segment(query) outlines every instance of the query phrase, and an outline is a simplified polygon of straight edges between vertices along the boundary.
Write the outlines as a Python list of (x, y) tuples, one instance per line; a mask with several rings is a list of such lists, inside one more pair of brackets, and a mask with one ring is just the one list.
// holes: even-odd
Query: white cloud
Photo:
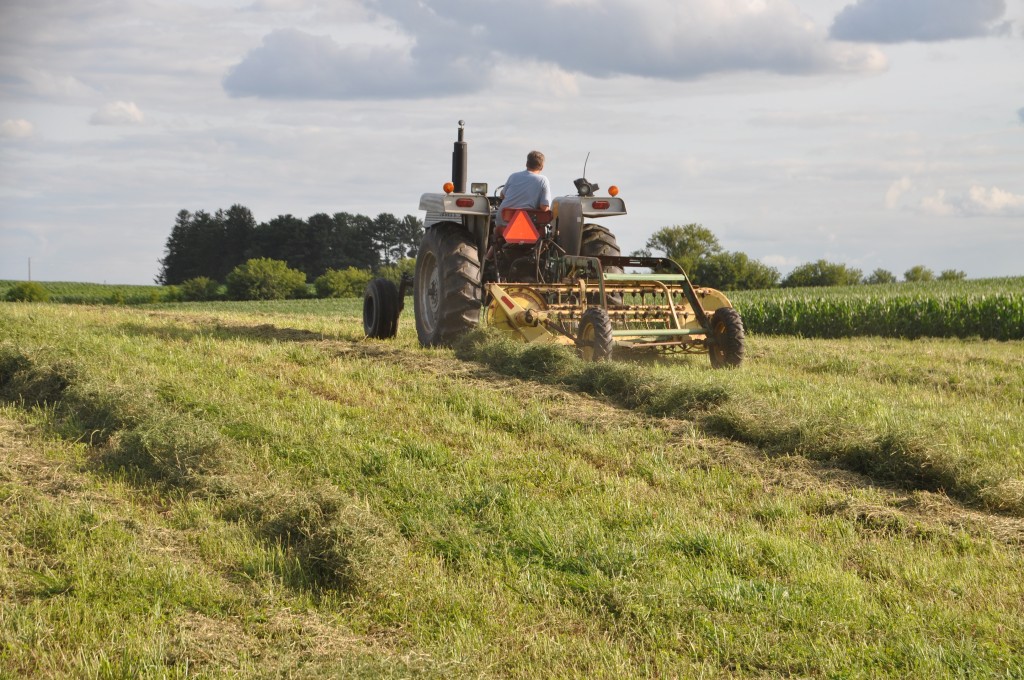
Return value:
[(311, 9), (309, 0), (257, 0), (250, 5), (244, 8), (244, 10), (262, 12), (302, 12)]
[(989, 36), (1008, 32), (1010, 22), (1000, 22), (1006, 10), (1005, 0), (877, 0), (857, 0), (838, 13), (830, 29), (830, 34), (834, 39), (858, 42), (893, 43), (912, 41), (926, 42)]
[(769, 111), (754, 114), (747, 120), (754, 125), (770, 127), (789, 127), (802, 129), (840, 127), (872, 124), (875, 120), (873, 117), (862, 112), (847, 112), (823, 111), (805, 112), (783, 111)]
[(24, 85), (28, 92), (35, 96), (47, 99), (66, 100), (78, 100), (95, 95), (95, 91), (74, 76), (35, 68), (27, 68), (20, 72), (16, 71), (16, 76)]
[(0, 123), (0, 137), (5, 138), (23, 139), (31, 137), (34, 133), (34, 127), (32, 123), (23, 119), (8, 119)]
[(995, 187), (987, 187), (974, 185), (964, 194), (949, 194), (945, 189), (940, 189), (933, 195), (922, 198), (920, 202), (920, 208), (925, 214), (942, 217), (954, 216), (965, 217), (993, 216), (999, 217), (1024, 215), (1024, 194), (1018, 194)]
[(359, 46), (340, 45), (328, 36), (314, 35), (293, 29), (283, 29), (267, 34), (262, 45), (249, 52), (243, 60), (229, 71), (223, 82), (224, 88), (231, 96), (255, 96), (285, 99), (342, 99), (415, 98), (441, 94), (450, 94), (478, 88), (481, 82), (466, 59), (454, 58), (426, 72), (401, 47)]
[[(378, 23), (398, 30), (391, 45), (345, 42), (288, 28), (272, 32), (227, 73), (223, 88), (233, 96), (321, 99), (406, 98), (433, 97), (484, 90), (494, 81), (495, 67), (535, 62), (559, 72), (605, 78), (622, 75), (681, 81), (718, 73), (757, 71), (791, 75), (846, 72), (873, 72), (886, 68), (886, 57), (875, 47), (828, 42), (824, 32), (798, 11), (792, 0), (689, 0), (650, 0), (640, 5), (630, 0), (588, 0), (582, 10), (579, 3), (538, 0), (489, 4), (484, 18), (477, 0), (450, 0), (432, 3), (380, 0), (365, 5), (376, 13)], [(466, 18), (480, 16), (478, 23)]]
[(791, 269), (801, 263), (801, 259), (798, 257), (775, 254), (771, 254), (759, 258), (760, 262), (766, 265), (774, 267), (782, 271), (786, 271)]
[(945, 190), (940, 189), (932, 196), (927, 196), (921, 199), (920, 204), (920, 208), (924, 213), (934, 216), (943, 217), (952, 215), (955, 211), (954, 206), (948, 201)]
[(983, 214), (999, 215), (1004, 214), (1024, 214), (1024, 194), (1015, 194), (996, 187), (987, 188), (975, 185), (969, 189), (969, 200), (967, 207)]
[(902, 196), (908, 192), (912, 187), (912, 183), (909, 177), (904, 176), (891, 184), (886, 194), (885, 200), (885, 204), (888, 209), (894, 209), (898, 207)]
[(89, 122), (94, 125), (110, 125), (115, 126), (140, 124), (144, 122), (144, 115), (134, 102), (114, 101), (105, 105), (91, 115)]

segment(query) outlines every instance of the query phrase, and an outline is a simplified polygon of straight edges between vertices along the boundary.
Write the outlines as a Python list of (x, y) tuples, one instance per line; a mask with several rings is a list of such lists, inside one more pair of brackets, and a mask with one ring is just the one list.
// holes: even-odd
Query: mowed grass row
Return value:
[(572, 387), (634, 410), (689, 419), (706, 432), (750, 444), (771, 455), (798, 455), (835, 464), (865, 474), (880, 482), (915, 489), (941, 491), (972, 506), (1024, 517), (1024, 344), (951, 340), (918, 340), (856, 339), (832, 341), (761, 337), (753, 338), (749, 359), (740, 370), (710, 373), (706, 356), (652, 360), (623, 353), (611, 364), (587, 364), (563, 347), (525, 344), (479, 333), (458, 349), (461, 357), (481, 361), (504, 374)]
[(824, 338), (871, 336), (903, 338), (944, 337), (1008, 340), (1024, 339), (1024, 277), (952, 282), (903, 283), (830, 288), (826, 287), (735, 292), (730, 298), (740, 311), (746, 328), (753, 333)]
[[(531, 677), (544, 676), (1013, 676), (1024, 671), (1024, 598), (1020, 522), (970, 513), (928, 493), (895, 493), (814, 467), (802, 456), (765, 457), (725, 440), (703, 437), (700, 421), (653, 416), (676, 412), (638, 394), (637, 414), (541, 381), (504, 379), (443, 351), (419, 351), (407, 322), (395, 343), (363, 342), (356, 308), (342, 318), (283, 307), (237, 305), (149, 312), (49, 305), (0, 305), (4, 402), (0, 417), (33, 434), (28, 443), (0, 446), (16, 463), (0, 475), (0, 534), (6, 549), (0, 559), (0, 667), (9, 674), (112, 676), (328, 674)], [(711, 405), (724, 408), (738, 399), (746, 371), (712, 372), (702, 359), (625, 369), (699, 380)], [(754, 346), (755, 360), (779, 368), (818, 351), (810, 340), (792, 353)], [(823, 360), (816, 375), (843, 377), (843, 369)], [(1001, 371), (997, 352), (987, 375), (995, 382)]]

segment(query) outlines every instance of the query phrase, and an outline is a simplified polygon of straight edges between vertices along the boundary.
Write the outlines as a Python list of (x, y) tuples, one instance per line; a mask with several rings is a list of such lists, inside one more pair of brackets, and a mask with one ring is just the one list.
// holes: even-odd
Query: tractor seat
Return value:
[(504, 208), (501, 212), (501, 216), (503, 224), (508, 224), (511, 220), (516, 212), (522, 211), (528, 214), (536, 225), (545, 225), (550, 223), (553, 219), (553, 212), (549, 210), (547, 211), (542, 211), (534, 209), (516, 208)]

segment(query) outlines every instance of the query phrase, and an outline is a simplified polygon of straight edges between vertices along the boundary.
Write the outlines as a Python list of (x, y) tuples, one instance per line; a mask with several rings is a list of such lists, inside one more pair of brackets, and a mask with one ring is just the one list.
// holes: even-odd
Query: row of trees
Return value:
[(412, 275), (415, 259), (405, 258), (394, 264), (381, 266), (375, 271), (350, 267), (343, 270), (330, 269), (316, 278), (311, 289), (307, 282), (307, 275), (302, 271), (289, 267), (285, 261), (268, 258), (253, 258), (239, 265), (226, 275), (224, 283), (203, 276), (191, 278), (172, 287), (171, 301), (256, 300), (274, 300), (307, 298), (354, 297), (362, 296), (368, 283), (375, 277), (385, 278), (398, 284), (406, 273)]
[[(861, 270), (838, 263), (832, 263), (823, 259), (796, 267), (783, 279), (778, 270), (750, 258), (744, 253), (723, 250), (716, 236), (708, 229), (699, 224), (663, 227), (649, 238), (644, 249), (634, 252), (639, 256), (649, 256), (657, 252), (676, 261), (701, 285), (724, 290), (764, 289), (777, 286), (794, 287), (896, 283), (897, 278), (892, 272), (879, 268), (866, 278)], [(966, 273), (958, 270), (944, 270), (937, 277), (932, 270), (922, 265), (917, 265), (904, 272), (904, 281), (959, 280), (966, 278)]]
[(226, 282), (228, 274), (248, 260), (267, 258), (284, 261), (288, 267), (303, 272), (311, 281), (331, 270), (354, 268), (375, 271), (381, 267), (395, 264), (404, 258), (415, 257), (423, 232), (422, 222), (411, 214), (400, 219), (389, 213), (381, 213), (376, 218), (341, 212), (330, 215), (321, 212), (304, 220), (290, 215), (281, 215), (267, 222), (257, 224), (249, 208), (237, 204), (228, 209), (214, 212), (180, 210), (167, 242), (156, 283), (174, 285), (200, 277)]
[[(389, 213), (381, 213), (375, 218), (352, 213), (316, 214), (305, 220), (284, 214), (258, 225), (249, 209), (237, 204), (227, 210), (179, 212), (167, 242), (157, 282), (166, 285), (176, 285), (196, 279), (223, 283), (238, 266), (255, 259), (277, 259), (314, 282), (328, 274), (337, 279), (342, 271), (354, 282), (355, 272), (377, 272), (416, 255), (423, 232), (423, 223), (411, 214), (400, 219)], [(635, 255), (649, 256), (657, 252), (675, 260), (700, 284), (723, 290), (759, 289), (777, 287), (850, 285), (896, 282), (895, 274), (880, 268), (865, 278), (860, 270), (824, 260), (797, 266), (783, 279), (778, 270), (737, 251), (725, 251), (712, 231), (698, 223), (665, 227), (655, 232)], [(919, 264), (903, 274), (906, 281), (926, 281), (937, 277), (931, 270)], [(963, 271), (947, 270), (937, 275), (940, 280), (965, 279)]]

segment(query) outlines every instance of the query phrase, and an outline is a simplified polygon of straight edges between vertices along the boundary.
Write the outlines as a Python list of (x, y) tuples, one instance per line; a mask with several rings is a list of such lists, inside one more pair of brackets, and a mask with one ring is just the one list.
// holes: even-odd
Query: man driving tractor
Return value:
[(544, 167), (545, 156), (541, 151), (529, 151), (526, 162), (526, 169), (511, 174), (499, 194), (502, 200), (497, 211), (495, 225), (494, 238), (485, 256), (485, 261), (492, 261), (496, 248), (500, 249), (504, 243), (504, 234), (507, 221), (504, 212), (519, 209), (544, 212), (551, 212), (552, 198), (549, 180), (541, 173)]
[(539, 151), (529, 151), (526, 162), (526, 169), (511, 174), (505, 184), (501, 194), (502, 201), (498, 211), (498, 225), (506, 225), (502, 214), (505, 209), (526, 209), (544, 211), (549, 211), (552, 201), (550, 184), (546, 176), (540, 174), (544, 167), (545, 155)]

